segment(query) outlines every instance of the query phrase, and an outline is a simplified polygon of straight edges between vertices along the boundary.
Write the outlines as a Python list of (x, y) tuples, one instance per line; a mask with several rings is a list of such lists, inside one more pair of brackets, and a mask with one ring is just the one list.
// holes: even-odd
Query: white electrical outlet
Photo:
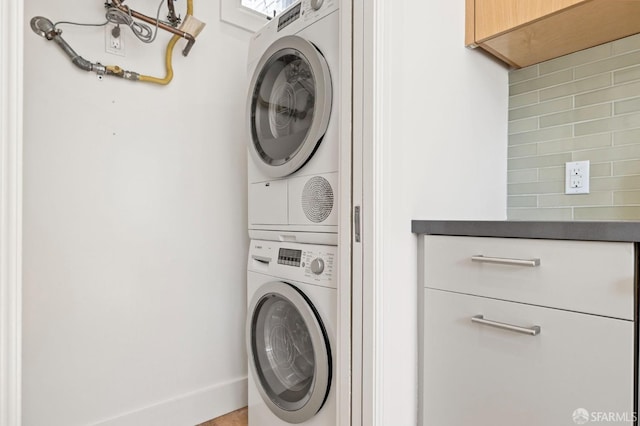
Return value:
[(117, 30), (114, 31), (116, 25), (110, 23), (105, 26), (105, 52), (121, 56), (125, 56), (125, 46), (124, 41), (123, 34)]
[(567, 162), (566, 165), (565, 194), (573, 195), (574, 194), (584, 194), (590, 192), (590, 161), (580, 161), (578, 162)]

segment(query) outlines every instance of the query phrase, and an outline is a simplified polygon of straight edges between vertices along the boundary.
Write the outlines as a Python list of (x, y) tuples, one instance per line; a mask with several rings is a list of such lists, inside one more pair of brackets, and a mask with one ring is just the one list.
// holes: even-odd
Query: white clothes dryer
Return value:
[(247, 102), (249, 210), (249, 237), (254, 238), (280, 240), (284, 239), (308, 243), (337, 244), (339, 147), (337, 78), (339, 62), (339, 0), (301, 0), (273, 19), (251, 38), (249, 53), (249, 73), (251, 77)]
[(249, 426), (285, 426), (293, 424), (308, 426), (323, 426), (332, 425), (336, 423), (335, 358), (334, 343), (336, 339), (337, 307), (337, 247), (272, 241), (251, 240), (248, 263), (248, 307), (246, 329), (247, 348), (249, 364), (248, 395)]

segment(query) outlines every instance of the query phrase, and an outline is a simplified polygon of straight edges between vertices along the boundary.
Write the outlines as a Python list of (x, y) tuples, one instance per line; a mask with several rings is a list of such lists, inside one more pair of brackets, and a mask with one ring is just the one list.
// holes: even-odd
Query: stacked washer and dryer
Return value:
[(339, 0), (300, 0), (272, 20), (252, 37), (249, 52), (249, 73), (251, 77), (247, 105), (248, 129), (249, 235), (251, 239), (247, 271), (248, 303), (246, 334), (249, 365), (248, 389), (249, 426), (283, 426), (294, 424), (309, 426), (334, 425), (336, 420), (335, 351), (337, 315), (337, 272), (339, 153), (336, 79), (339, 65)]

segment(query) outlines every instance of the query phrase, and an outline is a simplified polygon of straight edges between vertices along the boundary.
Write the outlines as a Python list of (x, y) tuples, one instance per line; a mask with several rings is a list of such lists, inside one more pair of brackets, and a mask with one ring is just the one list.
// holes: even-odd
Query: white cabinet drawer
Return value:
[[(428, 235), (424, 237), (424, 278), (426, 287), (525, 303), (632, 320), (634, 304), (634, 245), (630, 243), (494, 238), (441, 236)], [(524, 266), (516, 261), (512, 264), (477, 261), (471, 259), (475, 256), (512, 260), (515, 259), (529, 261), (539, 258), (539, 266)]]
[[(573, 425), (573, 412), (582, 407), (590, 412), (614, 412), (621, 420), (612, 424), (633, 425), (634, 365), (634, 322), (628, 321), (430, 289), (425, 289), (424, 300), (423, 381), (423, 426), (458, 426), (462, 425), (521, 426)], [(540, 334), (533, 336), (472, 322), (472, 317), (482, 315), (487, 319), (526, 328), (540, 326)]]

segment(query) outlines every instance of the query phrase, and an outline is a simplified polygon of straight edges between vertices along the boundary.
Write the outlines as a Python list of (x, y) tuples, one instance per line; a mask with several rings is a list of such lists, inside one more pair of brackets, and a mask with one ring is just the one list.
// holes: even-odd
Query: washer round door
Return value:
[(257, 167), (270, 178), (283, 177), (295, 172), (311, 158), (326, 132), (331, 112), (332, 96), (332, 88), (330, 72), (326, 61), (321, 53), (312, 43), (298, 36), (286, 36), (279, 39), (268, 48), (259, 61), (251, 82), (247, 104), (250, 134), (249, 150)]
[(294, 286), (283, 282), (272, 282), (261, 286), (255, 294), (249, 306), (247, 325), (247, 343), (250, 366), (258, 389), (263, 400), (273, 413), (283, 420), (290, 423), (300, 423), (310, 419), (322, 408), (330, 390), (332, 371), (330, 346), (326, 331), (316, 310), (306, 296)]

